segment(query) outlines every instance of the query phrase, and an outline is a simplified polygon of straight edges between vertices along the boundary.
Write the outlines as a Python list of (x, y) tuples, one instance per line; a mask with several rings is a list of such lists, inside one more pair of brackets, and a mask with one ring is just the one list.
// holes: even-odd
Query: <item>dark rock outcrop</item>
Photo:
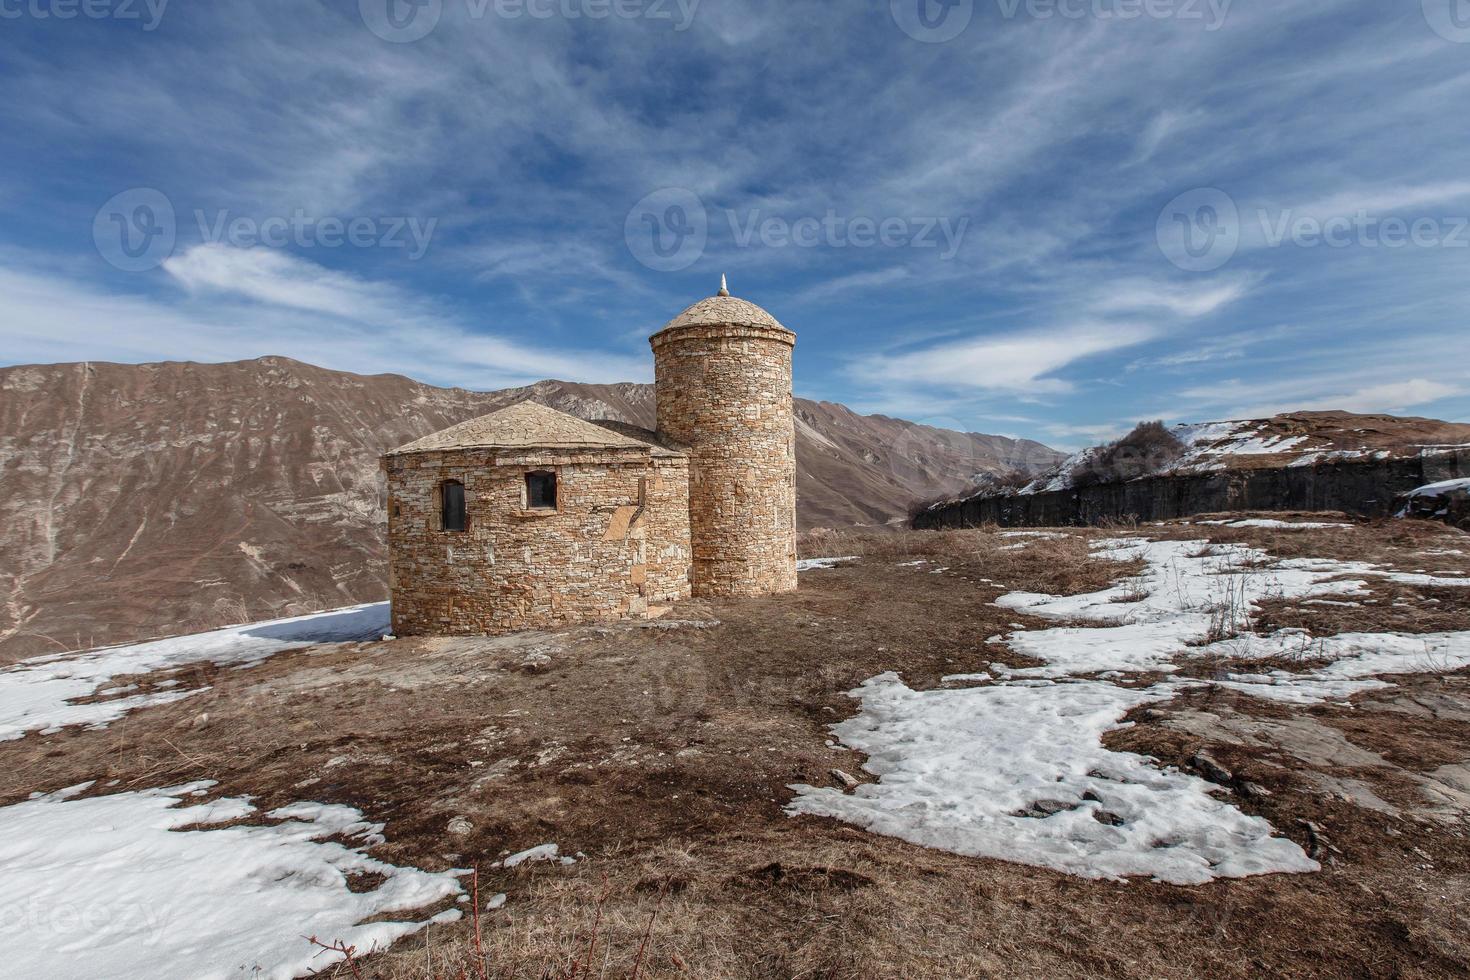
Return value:
[(1470, 449), (1401, 458), (1335, 461), (1314, 465), (1156, 476), (1130, 481), (1039, 493), (974, 498), (940, 506), (916, 515), (912, 526), (922, 529), (958, 528), (993, 524), (1010, 527), (1091, 525), (1107, 519), (1166, 520), (1199, 514), (1232, 511), (1339, 511), (1365, 517), (1384, 517), (1396, 513), (1404, 494), (1427, 484), (1470, 476)]

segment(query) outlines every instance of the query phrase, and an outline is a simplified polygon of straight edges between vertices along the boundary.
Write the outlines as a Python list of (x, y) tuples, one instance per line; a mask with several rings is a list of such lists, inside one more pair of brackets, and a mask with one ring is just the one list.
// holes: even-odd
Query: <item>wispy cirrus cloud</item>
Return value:
[(1470, 392), (1470, 375), (1457, 382), (1421, 377), (1402, 377), (1388, 381), (1317, 376), (1300, 378), (1291, 382), (1250, 383), (1236, 380), (1185, 390), (1180, 394), (1188, 408), (1180, 413), (1197, 414), (1203, 410), (1223, 418), (1260, 418), (1291, 411), (1336, 410), (1364, 413), (1400, 413)]
[(1041, 330), (983, 336), (937, 345), (913, 352), (879, 356), (854, 362), (853, 374), (869, 383), (919, 385), (1013, 393), (1030, 396), (1062, 393), (1072, 390), (1072, 382), (1056, 377), (1056, 373), (1089, 357), (1141, 344), (1156, 335), (1155, 329), (1136, 323), (1083, 323)]
[(1179, 283), (1169, 283), (1139, 279), (1125, 279), (1105, 284), (1093, 302), (1099, 312), (1153, 311), (1162, 310), (1183, 317), (1195, 318), (1211, 314), (1244, 297), (1254, 283), (1254, 277), (1236, 276)]
[[(0, 184), (0, 268), (26, 301), (0, 312), (0, 350), (8, 359), (225, 357), (277, 352), (355, 370), (403, 370), (433, 380), (487, 387), (545, 376), (646, 378), (645, 335), (731, 274), (732, 285), (798, 331), (797, 387), (858, 406), (1062, 441), (1140, 417), (1200, 418), (1276, 405), (1388, 405), (1465, 418), (1470, 387), (1443, 354), (1461, 340), (1470, 291), (1461, 250), (1262, 247), (1255, 210), (1451, 216), (1470, 210), (1463, 164), (1470, 117), (1446, 109), (1470, 96), (1465, 47), (1436, 36), (1416, 10), (1362, 0), (1293, 0), (1233, 7), (1218, 31), (1172, 20), (1005, 16), (994, 4), (976, 4), (973, 24), (949, 43), (921, 45), (896, 27), (887, 4), (834, 4), (808, 0), (730, 0), (701, 4), (687, 31), (619, 18), (471, 16), (476, 5), (445, 3), (440, 27), (418, 43), (386, 44), (364, 27), (356, 1), (171, 4), (163, 29), (146, 35), (27, 18), (8, 22), (0, 123), (8, 153)], [(185, 226), (194, 210), (264, 219), (303, 209), (314, 217), (407, 216), (438, 223), (432, 250), (411, 264), (371, 251), (202, 251)], [(797, 248), (734, 241), (725, 213), (784, 219), (970, 219), (961, 249)], [(172, 199), (181, 219), (179, 250), (164, 270), (126, 279), (99, 263), (89, 237), (97, 207), (128, 187), (154, 187)], [(1196, 275), (1171, 266), (1154, 235), (1163, 206), (1184, 191), (1220, 187), (1241, 206), (1243, 245), (1223, 269)], [(685, 271), (659, 274), (638, 263), (623, 235), (632, 206), (668, 186), (695, 191), (711, 217), (708, 248)]]
[(366, 281), (272, 249), (200, 245), (168, 261), (163, 268), (185, 291), (121, 294), (54, 274), (0, 265), (0, 293), (6, 296), (4, 323), (12, 363), (79, 359), (137, 361), (187, 360), (226, 361), (275, 354), (356, 373), (398, 373), (435, 383), (480, 389), (521, 385), (548, 378), (590, 382), (650, 381), (649, 359), (626, 350), (562, 349), (485, 330), (394, 286)]

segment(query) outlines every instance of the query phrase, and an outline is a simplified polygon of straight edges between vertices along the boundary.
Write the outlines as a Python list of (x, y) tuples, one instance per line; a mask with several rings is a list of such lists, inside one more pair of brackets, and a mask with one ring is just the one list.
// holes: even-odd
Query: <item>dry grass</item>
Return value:
[[(1452, 709), (1470, 679), (1405, 678), (1400, 701), (1299, 711), (1211, 691), (1187, 693), (1109, 741), (1183, 767), (1204, 747), (1273, 795), (1232, 801), (1307, 845), (1299, 819), (1320, 825), (1340, 852), (1323, 874), (1224, 881), (1202, 888), (1093, 882), (1023, 866), (923, 849), (830, 821), (785, 816), (792, 783), (830, 784), (834, 767), (866, 779), (861, 755), (830, 744), (829, 726), (856, 710), (847, 693), (872, 674), (895, 669), (916, 689), (1008, 657), (985, 640), (1027, 617), (990, 604), (1004, 590), (1068, 593), (1101, 590), (1137, 568), (1093, 556), (1088, 542), (1120, 531), (1068, 531), (1064, 537), (1011, 537), (984, 531), (808, 535), (802, 555), (862, 555), (862, 561), (806, 575), (796, 596), (681, 604), (670, 623), (593, 628), (489, 640), (409, 640), (285, 653), (250, 671), (199, 669), (210, 691), (123, 718), (106, 730), (0, 743), (0, 804), (96, 778), (99, 793), (214, 778), (222, 795), (252, 794), (262, 810), (303, 799), (354, 805), (387, 827), (377, 858), (425, 868), (480, 867), (480, 902), (502, 891), (510, 901), (481, 920), (480, 943), (488, 978), (630, 977), (646, 934), (640, 977), (839, 978), (998, 976), (1454, 976), (1470, 970), (1462, 910), (1470, 905), (1470, 848), (1458, 829), (1372, 813), (1322, 792), (1316, 771), (1285, 746), (1186, 734), (1170, 720), (1194, 711), (1206, 732), (1233, 717), (1238, 730), (1312, 719), (1384, 754), (1399, 768), (1356, 774), (1407, 808), (1418, 789), (1406, 776), (1470, 757), (1470, 741)], [(1147, 527), (1137, 533), (1290, 546), (1308, 554), (1426, 567), (1422, 551), (1455, 546), (1444, 534), (1369, 528), (1322, 532)], [(472, 922), (434, 927), (358, 964), (364, 976), (395, 980), (481, 976)], [(588, 856), (574, 865), (492, 869), (502, 853), (551, 841)], [(473, 822), (468, 835), (447, 831), (455, 817)], [(533, 650), (550, 662), (526, 667)]]
[(1143, 567), (1141, 562), (1121, 562), (1096, 555), (1090, 542), (1117, 532), (1104, 529), (1070, 529), (1063, 531), (1018, 532), (1013, 537), (995, 527), (973, 529), (929, 531), (900, 534), (864, 531), (827, 531), (807, 533), (797, 547), (802, 558), (855, 556), (872, 560), (927, 560), (961, 574), (983, 577), (1007, 591), (1073, 595), (1104, 589), (1122, 578), (1138, 574)]

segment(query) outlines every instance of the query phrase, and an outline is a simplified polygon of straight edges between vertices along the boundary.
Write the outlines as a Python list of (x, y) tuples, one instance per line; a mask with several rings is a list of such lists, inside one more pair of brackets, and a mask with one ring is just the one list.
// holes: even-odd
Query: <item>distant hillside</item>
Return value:
[(1420, 418), (1329, 412), (1288, 413), (1265, 419), (1174, 426), (1166, 435), (1156, 426), (1147, 426), (1158, 438), (1137, 434), (1124, 441), (1126, 466), (1118, 466), (1119, 443), (1085, 449), (1031, 480), (983, 477), (974, 492), (932, 505), (916, 518), (915, 527), (954, 527), (985, 523), (1019, 526), (1087, 524), (1110, 518), (1164, 519), (1205, 512), (1235, 510), (1339, 510), (1371, 517), (1388, 513), (1397, 497), (1423, 484), (1462, 476), (1470, 464), (1470, 425)]
[[(1184, 474), (1311, 465), (1350, 460), (1404, 458), (1439, 449), (1470, 448), (1470, 424), (1414, 417), (1357, 414), (1339, 411), (1286, 413), (1265, 419), (1175, 425), (1171, 431), (1186, 448), (1179, 458), (1152, 470), (1149, 475)], [(1074, 488), (1105, 448), (1099, 445), (1074, 454), (1015, 492), (1034, 493)]]
[[(73, 364), (0, 368), (0, 660), (382, 599), (386, 594), (379, 453), (441, 428), (529, 398), (585, 418), (612, 418), (652, 427), (655, 411), (651, 385), (580, 385), (547, 380), (531, 387), (486, 393), (437, 388), (397, 376), (363, 376), (331, 371), (279, 357), (225, 364)], [(983, 473), (1049, 467), (1062, 455), (1036, 443), (936, 429), (880, 416), (860, 416), (840, 405), (797, 400), (799, 521), (802, 527), (893, 523), (919, 497), (958, 492)]]

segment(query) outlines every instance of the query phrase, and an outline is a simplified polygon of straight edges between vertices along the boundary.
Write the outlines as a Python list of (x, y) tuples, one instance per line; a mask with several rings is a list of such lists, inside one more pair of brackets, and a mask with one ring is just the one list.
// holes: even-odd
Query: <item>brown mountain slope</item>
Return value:
[[(398, 376), (357, 376), (278, 358), (216, 365), (88, 363), (0, 368), (0, 661), (381, 599), (385, 592), (379, 453), (447, 426), (528, 398), (586, 418), (614, 418), (650, 427), (654, 421), (653, 388), (637, 384), (583, 385), (549, 381), (525, 388), (485, 393), (436, 388)], [(799, 517), (803, 527), (885, 523), (901, 517), (915, 498), (963, 489), (979, 473), (1015, 466), (1043, 468), (1061, 457), (1040, 444), (938, 430), (880, 416), (862, 417), (839, 405), (798, 400)]]

